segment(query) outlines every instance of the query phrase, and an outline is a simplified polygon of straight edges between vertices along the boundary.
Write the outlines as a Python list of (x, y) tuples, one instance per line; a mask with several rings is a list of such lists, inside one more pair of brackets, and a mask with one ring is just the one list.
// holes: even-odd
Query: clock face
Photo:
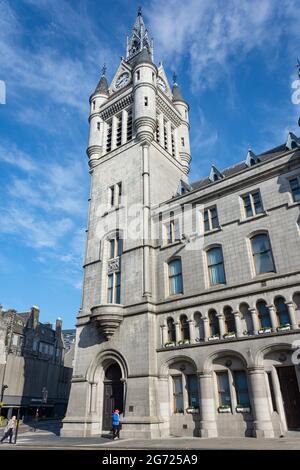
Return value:
[(166, 85), (162, 78), (158, 77), (157, 80), (157, 84), (163, 92), (166, 92)]
[(121, 74), (116, 81), (115, 86), (118, 89), (122, 88), (124, 86), (128, 83), (129, 79), (129, 74), (126, 72), (125, 72)]

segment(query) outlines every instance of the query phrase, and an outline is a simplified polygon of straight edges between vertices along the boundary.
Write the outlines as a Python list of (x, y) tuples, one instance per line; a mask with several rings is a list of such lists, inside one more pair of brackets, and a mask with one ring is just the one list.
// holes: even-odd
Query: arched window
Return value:
[(223, 256), (221, 247), (214, 247), (207, 251), (207, 260), (210, 286), (221, 284), (226, 284)]
[(168, 341), (173, 342), (177, 341), (176, 340), (175, 327), (174, 319), (170, 317), (170, 318), (167, 319), (168, 337)]
[(283, 297), (280, 297), (276, 298), (274, 303), (278, 320), (278, 324), (281, 325), (289, 324), (290, 323), (290, 319), (289, 314), (285, 300)]
[(181, 335), (181, 339), (184, 340), (190, 340), (189, 323), (186, 315), (181, 315), (180, 317)]
[(218, 319), (217, 314), (215, 310), (211, 310), (208, 312), (209, 324), (210, 328), (210, 332), (211, 336), (221, 335), (220, 334), (219, 322)]
[(168, 263), (169, 275), (169, 294), (172, 295), (176, 294), (183, 293), (182, 267), (181, 263), (181, 259), (178, 258), (173, 260)]
[(260, 320), (261, 327), (264, 328), (270, 327), (272, 326), (270, 316), (269, 310), (267, 306), (265, 301), (262, 300), (257, 302), (257, 306), (258, 316)]
[(270, 242), (267, 234), (259, 234), (252, 237), (251, 240), (252, 251), (254, 263), (255, 270), (256, 274), (259, 274), (271, 272), (275, 272), (275, 270), (272, 253)]
[(232, 308), (228, 306), (224, 308), (225, 329), (225, 330), (227, 333), (232, 332), (236, 332), (236, 328), (235, 319), (232, 310)]

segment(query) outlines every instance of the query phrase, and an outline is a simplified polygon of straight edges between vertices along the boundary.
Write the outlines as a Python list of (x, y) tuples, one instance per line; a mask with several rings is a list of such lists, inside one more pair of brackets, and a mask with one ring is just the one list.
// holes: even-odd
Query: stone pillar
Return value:
[(242, 331), (242, 327), (240, 313), (239, 311), (234, 311), (236, 312), (233, 312), (235, 320), (236, 334), (237, 337), (242, 337), (243, 335)]
[(159, 135), (159, 143), (163, 148), (164, 146), (164, 118), (163, 113), (160, 113), (158, 117)]
[(146, 141), (142, 145), (143, 169), (143, 296), (147, 297), (151, 297), (151, 284), (150, 273), (151, 269), (150, 264), (150, 245), (149, 247), (150, 239), (150, 180), (149, 157), (149, 145)]
[(165, 345), (168, 341), (168, 329), (166, 325), (161, 325), (162, 335), (162, 345), (165, 346)]
[(222, 313), (221, 313), (217, 314), (217, 316), (219, 321), (220, 337), (221, 338), (223, 338), (225, 333), (225, 324), (224, 317)]
[(287, 302), (286, 304), (288, 309), (290, 320), (290, 322), (292, 329), (298, 329), (299, 327), (297, 322), (295, 310), (295, 306), (293, 302)]
[(204, 336), (204, 341), (208, 341), (209, 335), (210, 337), (209, 322), (209, 318), (207, 317), (203, 317)]
[(256, 308), (250, 308), (249, 310), (251, 314), (253, 328), (253, 332), (254, 334), (258, 334), (258, 331), (260, 328), (258, 316)]
[(277, 331), (277, 326), (278, 322), (277, 319), (276, 310), (274, 305), (269, 305), (268, 307), (270, 315), (271, 323), (272, 327), (272, 331), (275, 332)]
[(265, 378), (265, 373), (263, 367), (255, 367), (248, 370), (251, 387), (252, 409), (254, 421), (254, 437), (263, 438), (273, 438), (274, 434), (269, 407)]
[(114, 115), (112, 118), (112, 143), (111, 148), (112, 150), (116, 148), (116, 135), (118, 120), (118, 118)]
[(178, 321), (176, 322), (175, 323), (175, 333), (176, 343), (178, 343), (181, 339), (180, 323)]
[(91, 386), (91, 396), (90, 411), (93, 412), (91, 413), (96, 412), (96, 406), (97, 388), (97, 383), (92, 383)]
[(189, 327), (190, 343), (195, 343), (195, 336), (196, 338), (195, 329), (195, 322), (192, 320), (188, 320)]
[(127, 126), (128, 114), (127, 110), (123, 109), (122, 112), (122, 128), (121, 141), (121, 145), (122, 145), (127, 142)]
[(171, 123), (169, 120), (166, 122), (167, 138), (167, 149), (168, 153), (172, 155), (172, 147), (171, 130)]
[(200, 436), (210, 438), (217, 437), (216, 412), (216, 406), (214, 396), (214, 390), (212, 378), (212, 373), (205, 372), (199, 374), (199, 378), (200, 398), (199, 397), (201, 419), (200, 424)]

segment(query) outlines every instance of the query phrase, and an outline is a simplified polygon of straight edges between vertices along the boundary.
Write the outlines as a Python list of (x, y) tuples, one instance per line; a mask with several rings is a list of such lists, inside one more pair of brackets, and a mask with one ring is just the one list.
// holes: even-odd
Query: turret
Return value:
[(145, 46), (132, 60), (133, 70), (133, 75), (134, 111), (134, 126), (136, 133), (137, 140), (145, 140), (149, 142), (153, 140), (156, 123), (156, 83), (157, 69), (152, 60), (150, 53)]
[(87, 153), (90, 159), (89, 163), (91, 168), (93, 167), (97, 160), (102, 154), (103, 140), (104, 127), (104, 123), (100, 116), (99, 110), (108, 99), (108, 85), (106, 77), (106, 68), (104, 65), (102, 72), (100, 80), (94, 92), (90, 98), (90, 109), (89, 122), (90, 126), (89, 139)]
[(184, 168), (185, 173), (188, 174), (190, 169), (191, 154), (190, 150), (189, 131), (189, 115), (188, 117), (189, 106), (183, 97), (179, 86), (177, 83), (177, 78), (175, 74), (173, 76), (173, 86), (172, 90), (173, 96), (173, 102), (175, 107), (181, 115), (182, 122), (178, 129), (178, 140), (179, 152), (181, 163)]

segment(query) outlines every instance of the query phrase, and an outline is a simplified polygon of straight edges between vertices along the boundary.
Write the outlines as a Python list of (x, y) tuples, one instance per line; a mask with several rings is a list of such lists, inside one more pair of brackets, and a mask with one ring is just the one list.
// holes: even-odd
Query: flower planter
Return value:
[(237, 412), (242, 413), (250, 413), (250, 407), (244, 406), (237, 406), (236, 409)]
[(216, 335), (208, 337), (208, 341), (219, 340), (220, 339), (219, 335)]
[(171, 343), (165, 343), (165, 347), (174, 347), (175, 345), (175, 343), (173, 342), (169, 342)]
[(219, 413), (231, 413), (231, 407), (227, 406), (229, 407), (219, 407), (218, 410)]
[(181, 345), (190, 344), (190, 341), (188, 340), (180, 340), (178, 343), (178, 345)]
[(259, 334), (270, 333), (272, 332), (272, 329), (270, 328), (265, 328), (258, 330), (258, 332)]
[(198, 414), (199, 412), (199, 408), (188, 407), (186, 410), (187, 413), (190, 414)]
[(235, 338), (236, 337), (236, 333), (227, 333), (226, 335), (225, 333), (223, 337), (226, 338)]
[(277, 326), (277, 331), (286, 331), (291, 329), (291, 326), (289, 325), (283, 325), (278, 327)]

